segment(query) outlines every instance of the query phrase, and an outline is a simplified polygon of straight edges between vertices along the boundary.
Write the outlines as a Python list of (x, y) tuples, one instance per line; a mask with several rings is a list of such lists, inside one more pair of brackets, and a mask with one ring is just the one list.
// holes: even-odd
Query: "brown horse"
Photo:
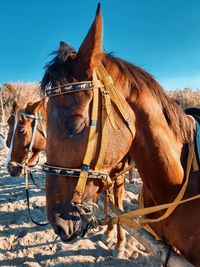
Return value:
[[(9, 132), (10, 136), (8, 136), (7, 141), (7, 145), (10, 146), (10, 149), (7, 161), (7, 168), (11, 176), (18, 176), (23, 175), (23, 164), (27, 159), (27, 164), (30, 165), (36, 160), (38, 156), (41, 151), (46, 149), (46, 139), (44, 131), (46, 131), (46, 102), (45, 98), (41, 100), (34, 103), (28, 103), (26, 107), (23, 111), (17, 119), (14, 114), (10, 116), (10, 119), (8, 120), (9, 126)], [(35, 122), (37, 120), (36, 115), (38, 112), (41, 114), (42, 122), (42, 126), (38, 121), (37, 123), (36, 130), (35, 134), (30, 153), (29, 153), (31, 141), (32, 141)], [(14, 126), (15, 122), (17, 124)]]
[[(120, 99), (134, 126), (130, 131), (119, 111), (117, 105), (111, 102), (113, 113), (119, 129), (114, 129), (108, 119), (107, 142), (106, 152), (103, 163), (102, 171), (110, 173), (115, 171), (115, 167), (129, 152), (134, 160), (143, 182), (144, 188), (144, 203), (145, 207), (172, 202), (178, 194), (184, 181), (188, 151), (188, 144), (194, 141), (195, 129), (195, 124), (192, 118), (186, 116), (179, 106), (165, 94), (161, 87), (152, 76), (140, 68), (103, 52), (102, 47), (102, 15), (98, 7), (96, 17), (76, 56), (72, 48), (62, 43), (56, 57), (48, 66), (42, 82), (42, 89), (46, 86), (56, 87), (59, 91), (64, 84), (92, 80), (94, 71), (101, 61), (112, 79)], [(47, 161), (49, 165), (76, 169), (80, 169), (85, 154), (89, 129), (88, 125), (90, 120), (94, 94), (93, 90), (84, 90), (66, 94), (59, 94), (49, 99), (47, 107), (48, 134), (47, 143)], [(160, 222), (150, 224), (155, 232), (165, 241), (175, 247), (196, 266), (200, 266), (200, 219), (199, 210), (200, 200), (196, 200), (178, 206), (168, 218)], [(46, 180), (47, 216), (54, 230), (63, 240), (68, 241), (73, 239), (80, 235), (83, 227), (79, 211), (75, 209), (71, 202), (77, 182), (77, 178), (54, 175), (47, 173)], [(82, 197), (82, 203), (94, 202), (103, 187), (102, 180), (88, 179)], [(200, 171), (192, 171), (184, 198), (200, 193)], [(94, 169), (98, 158), (99, 150), (99, 137), (101, 130), (101, 123), (98, 122), (95, 138), (95, 149), (93, 153), (90, 168)], [(155, 219), (164, 212), (158, 212), (148, 217)]]

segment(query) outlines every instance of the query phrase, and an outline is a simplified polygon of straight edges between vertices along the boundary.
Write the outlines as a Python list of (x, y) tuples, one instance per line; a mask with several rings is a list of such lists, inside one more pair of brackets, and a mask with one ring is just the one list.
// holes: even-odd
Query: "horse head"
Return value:
[[(11, 144), (8, 158), (8, 162), (7, 167), (9, 172), (11, 176), (19, 176), (23, 175), (23, 170), (25, 165), (29, 165), (33, 164), (37, 157), (40, 152), (46, 148), (46, 140), (44, 132), (44, 129), (46, 129), (46, 100), (44, 99), (34, 103), (29, 102), (23, 111), (19, 116), (18, 120), (16, 120), (15, 125), (13, 132)], [(40, 118), (37, 117), (37, 114), (41, 114), (42, 124), (39, 123)]]
[[(104, 97), (96, 96), (97, 104), (94, 104), (95, 92), (86, 88), (90, 85), (89, 81), (99, 80), (94, 72), (100, 61), (107, 62), (106, 56), (102, 49), (102, 16), (100, 7), (98, 7), (95, 19), (77, 53), (67, 44), (61, 42), (56, 56), (46, 67), (46, 71), (41, 84), (42, 88), (46, 88), (46, 92), (50, 92), (49, 99), (47, 106), (47, 119), (48, 123), (47, 134), (47, 160), (48, 166), (58, 166), (58, 168), (69, 168), (74, 170), (82, 168), (88, 142), (94, 142), (94, 149), (91, 151), (90, 170), (97, 169), (111, 175), (122, 169), (124, 164), (118, 164), (125, 158), (133, 140), (134, 131), (131, 133), (119, 111), (117, 105), (113, 103), (106, 91), (102, 90), (101, 92)], [(83, 223), (83, 219), (79, 208), (75, 206), (72, 200), (77, 186), (78, 178), (73, 177), (73, 175), (65, 177), (59, 174), (59, 169), (56, 173), (47, 173), (46, 180), (47, 216), (55, 232), (60, 236), (63, 241), (70, 241), (82, 233)], [(81, 192), (81, 205), (87, 209), (89, 205), (97, 201), (98, 197), (104, 185), (103, 179), (94, 179), (94, 177), (89, 177), (86, 182), (83, 192)], [(127, 84), (120, 75), (119, 68), (113, 67), (108, 62), (107, 66), (115, 84), (126, 91)], [(122, 94), (121, 98), (126, 110), (132, 114), (130, 108), (126, 105), (125, 96)], [(95, 106), (97, 115), (97, 121), (91, 119), (93, 115), (93, 106)], [(101, 164), (98, 156), (102, 148), (104, 155)], [(102, 113), (102, 107), (105, 103), (106, 114), (105, 122)], [(96, 128), (90, 136), (90, 128), (91, 124)], [(67, 90), (72, 92), (65, 94), (61, 90)], [(102, 133), (106, 138), (101, 140)], [(50, 93), (54, 91), (54, 96)], [(102, 130), (102, 125), (106, 127)], [(103, 142), (103, 149), (101, 142)]]

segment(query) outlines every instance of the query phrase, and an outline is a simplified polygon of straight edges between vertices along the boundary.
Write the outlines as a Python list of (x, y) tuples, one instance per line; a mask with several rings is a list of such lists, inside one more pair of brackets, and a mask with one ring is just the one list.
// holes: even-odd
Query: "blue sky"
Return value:
[[(194, 0), (109, 0), (101, 0), (104, 23), (104, 34), (103, 47), (108, 52), (115, 52), (116, 56), (129, 61), (143, 68), (155, 76), (158, 81), (166, 89), (172, 89), (190, 87), (195, 89), (200, 88), (200, 0)], [(90, 26), (94, 18), (98, 1), (94, 0), (8, 0), (0, 0), (0, 8), (1, 12), (0, 19), (0, 83), (11, 81), (39, 82), (43, 75), (43, 65), (51, 59), (47, 57), (52, 51), (57, 49), (60, 40), (68, 42), (78, 49)]]

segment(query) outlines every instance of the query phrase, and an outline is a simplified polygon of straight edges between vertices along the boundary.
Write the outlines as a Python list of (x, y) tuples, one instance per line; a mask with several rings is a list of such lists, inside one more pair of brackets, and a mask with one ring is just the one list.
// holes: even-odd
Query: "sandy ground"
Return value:
[[(137, 266), (161, 266), (154, 257), (148, 254), (148, 251), (131, 236), (127, 234), (127, 240), (125, 246), (125, 253), (123, 258), (119, 259), (112, 257), (112, 245), (108, 248), (102, 241), (102, 234), (105, 229), (101, 228), (98, 232), (87, 236), (72, 243), (65, 244), (56, 236), (50, 226), (40, 227), (31, 223), (28, 213), (25, 192), (24, 179), (10, 177), (7, 172), (5, 165), (6, 151), (0, 153), (0, 161), (1, 165), (0, 170), (0, 266), (28, 266), (33, 267), (44, 266), (54, 266), (58, 267), (69, 266), (79, 267), (82, 266)], [(36, 188), (31, 182), (30, 184), (30, 193), (31, 211), (34, 219), (40, 222), (46, 221), (45, 214), (45, 192)], [(127, 181), (126, 184), (126, 193), (124, 199), (125, 210), (131, 210), (137, 208), (137, 197), (138, 189), (141, 184), (139, 180), (135, 187)], [(44, 177), (39, 166), (34, 170), (34, 177), (39, 177), (35, 180), (44, 186), (45, 181)]]

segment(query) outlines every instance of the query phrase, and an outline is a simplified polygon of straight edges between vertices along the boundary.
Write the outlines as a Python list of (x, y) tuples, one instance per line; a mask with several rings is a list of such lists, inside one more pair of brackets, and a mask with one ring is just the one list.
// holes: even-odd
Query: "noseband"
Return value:
[[(124, 104), (119, 96), (111, 78), (101, 63), (100, 64), (93, 73), (93, 79), (94, 80), (67, 84), (62, 86), (46, 89), (46, 95), (49, 97), (55, 97), (66, 94), (88, 90), (93, 90), (93, 96), (91, 120), (90, 120), (88, 141), (86, 151), (81, 169), (62, 168), (45, 164), (43, 168), (44, 172), (51, 174), (69, 176), (78, 178), (78, 180), (71, 203), (78, 208), (80, 214), (91, 215), (86, 217), (91, 225), (96, 225), (96, 220), (89, 208), (86, 213), (83, 207), (85, 206), (81, 204), (81, 198), (85, 188), (86, 182), (88, 178), (96, 178), (102, 180), (104, 184), (107, 188), (113, 186), (113, 182), (108, 173), (102, 173), (101, 171), (107, 147), (107, 118), (115, 130), (119, 128), (117, 123), (114, 117), (111, 103), (111, 99), (118, 109), (125, 123), (133, 135), (134, 133), (134, 127), (129, 115)], [(102, 104), (101, 108), (102, 112), (102, 130), (100, 151), (96, 165), (94, 170), (89, 169), (95, 145), (95, 139), (98, 115), (99, 97), (99, 92), (102, 99)]]

